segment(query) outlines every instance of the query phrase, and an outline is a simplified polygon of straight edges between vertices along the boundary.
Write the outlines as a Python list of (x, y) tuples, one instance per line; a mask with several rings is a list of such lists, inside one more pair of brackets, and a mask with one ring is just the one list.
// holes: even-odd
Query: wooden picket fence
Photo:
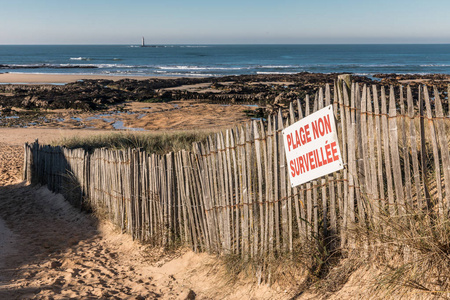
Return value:
[[(192, 152), (184, 151), (163, 155), (149, 154), (137, 149), (119, 150), (97, 149), (91, 154), (81, 149), (73, 150), (36, 144), (25, 144), (24, 178), (31, 183), (46, 185), (53, 191), (63, 194), (75, 206), (87, 206), (105, 216), (124, 231), (141, 241), (168, 247), (187, 244), (195, 250), (223, 254), (236, 254), (245, 258), (274, 257), (293, 252), (304, 243), (320, 243), (331, 248), (345, 248), (349, 241), (349, 229), (358, 222), (375, 227), (380, 214), (400, 215), (410, 208), (425, 209), (447, 219), (450, 207), (450, 156), (449, 152), (450, 118), (447, 98), (435, 88), (431, 98), (427, 86), (420, 86), (415, 100), (410, 87), (390, 87), (388, 91), (383, 87), (340, 83), (332, 88), (328, 85), (320, 89), (313, 99), (308, 97), (290, 104), (288, 115), (283, 117), (281, 111), (266, 121), (254, 121), (243, 126), (213, 135), (203, 144), (194, 144)], [(309, 114), (330, 104), (334, 107), (340, 147), (345, 165), (343, 170), (291, 189), (282, 138), (282, 129)], [(441, 99), (447, 100), (445, 109)]]

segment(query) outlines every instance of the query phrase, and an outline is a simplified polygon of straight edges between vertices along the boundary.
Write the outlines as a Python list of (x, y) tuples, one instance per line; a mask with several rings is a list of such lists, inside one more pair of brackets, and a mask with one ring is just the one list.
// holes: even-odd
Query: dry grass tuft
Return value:
[(52, 146), (63, 146), (71, 149), (82, 148), (88, 152), (92, 152), (98, 148), (121, 149), (136, 148), (140, 148), (149, 153), (153, 153), (162, 155), (171, 152), (176, 152), (182, 150), (191, 150), (193, 142), (205, 142), (212, 133), (211, 131), (178, 131), (180, 132), (144, 133), (121, 132), (78, 138), (79, 137), (66, 138), (52, 142)]
[(374, 286), (374, 291), (381, 291), (387, 293), (404, 288), (426, 294), (432, 297), (441, 298), (450, 297), (450, 220), (445, 217), (441, 217), (435, 212), (430, 212), (409, 208), (404, 214), (399, 216), (390, 216), (386, 213), (380, 215), (378, 224), (369, 228), (355, 228), (354, 236), (357, 245), (365, 245), (369, 251), (359, 251), (359, 261), (372, 264), (382, 271), (376, 279)]

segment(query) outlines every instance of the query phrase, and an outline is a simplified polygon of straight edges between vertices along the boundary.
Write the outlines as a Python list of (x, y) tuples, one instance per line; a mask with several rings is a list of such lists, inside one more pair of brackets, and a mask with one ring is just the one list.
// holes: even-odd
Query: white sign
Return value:
[(296, 186), (336, 171), (343, 169), (343, 165), (342, 158), (338, 142), (338, 140), (332, 104), (302, 119), (283, 130), (283, 137), (290, 178), (292, 187)]

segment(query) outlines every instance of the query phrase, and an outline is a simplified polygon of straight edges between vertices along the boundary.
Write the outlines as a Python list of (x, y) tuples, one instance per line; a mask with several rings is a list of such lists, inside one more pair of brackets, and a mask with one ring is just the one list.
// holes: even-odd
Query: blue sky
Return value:
[(340, 43), (450, 43), (450, 1), (446, 0), (343, 0), (339, 1), (323, 0), (239, 0), (188, 0), (15, 0), (0, 0), (0, 44), (135, 44), (140, 42), (141, 37), (145, 35), (147, 43), (164, 44), (217, 44), (287, 43), (291, 44)]

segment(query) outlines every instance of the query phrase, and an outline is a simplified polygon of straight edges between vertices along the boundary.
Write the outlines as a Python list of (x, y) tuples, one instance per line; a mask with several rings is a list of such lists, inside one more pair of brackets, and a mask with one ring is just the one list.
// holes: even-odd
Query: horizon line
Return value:
[[(398, 42), (400, 43), (153, 43), (147, 45), (213, 45), (243, 45), (241, 46), (248, 45), (294, 45), (331, 45), (450, 45), (450, 42), (434, 42), (426, 43), (422, 42), (412, 43), (404, 43)], [(62, 44), (54, 43), (30, 44), (25, 44), (19, 43), (15, 44), (11, 43), (0, 43), (0, 46), (67, 46), (131, 46), (140, 46), (140, 43), (104, 43), (100, 44), (94, 43), (60, 43)]]

